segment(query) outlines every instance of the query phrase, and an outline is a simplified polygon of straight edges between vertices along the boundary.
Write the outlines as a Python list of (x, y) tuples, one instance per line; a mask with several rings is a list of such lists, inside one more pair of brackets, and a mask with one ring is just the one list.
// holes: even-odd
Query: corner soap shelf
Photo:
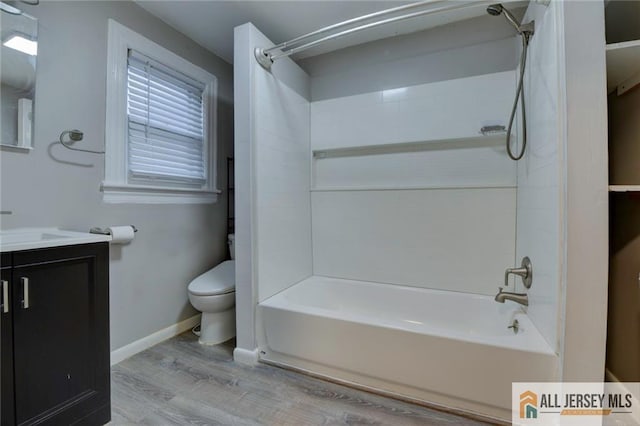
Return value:
[(607, 92), (610, 93), (617, 89), (617, 94), (620, 95), (624, 93), (640, 83), (640, 40), (633, 40), (624, 42), (609, 44), (606, 47), (607, 79)]
[(314, 159), (318, 160), (328, 158), (390, 154), (453, 149), (490, 147), (503, 145), (505, 143), (506, 133), (500, 133), (493, 135), (481, 135), (459, 138), (440, 139), (395, 143), (371, 145), (345, 146), (347, 147), (315, 149), (312, 151)]

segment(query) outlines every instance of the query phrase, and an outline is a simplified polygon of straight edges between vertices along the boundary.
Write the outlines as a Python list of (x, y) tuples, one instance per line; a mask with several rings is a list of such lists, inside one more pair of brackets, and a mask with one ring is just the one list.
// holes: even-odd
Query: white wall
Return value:
[(258, 69), (254, 78), (255, 102), (253, 106), (254, 122), (254, 132), (252, 146), (254, 150), (256, 219), (255, 238), (257, 261), (258, 302), (263, 300), (312, 275), (310, 182), (309, 141), (309, 101), (288, 86), (287, 82), (262, 69)]
[(153, 40), (217, 76), (219, 81), (218, 118), (218, 187), (226, 188), (226, 157), (232, 154), (232, 67), (131, 2), (74, 1), (70, 2), (42, 2), (38, 7), (20, 6), (39, 19), (39, 43), (35, 109), (35, 133), (34, 150), (29, 154), (1, 152), (1, 210), (13, 210), (13, 216), (2, 216), (2, 228), (49, 226), (85, 231), (94, 226), (133, 224), (140, 229), (132, 245), (111, 248), (110, 270), (111, 348), (115, 349), (197, 314), (188, 301), (186, 289), (189, 281), (226, 258), (226, 193), (213, 205), (119, 205), (103, 203), (99, 185), (104, 178), (103, 156), (71, 152), (53, 143), (64, 129), (78, 128), (84, 131), (83, 147), (100, 150), (104, 145), (106, 81), (107, 20), (111, 18)]
[[(515, 90), (515, 75), (513, 71), (503, 72), (379, 91), (313, 102), (311, 109), (311, 146), (315, 152), (330, 149), (356, 147), (356, 152), (333, 154), (327, 151), (324, 156), (316, 156), (313, 163), (313, 189), (324, 189), (460, 187), (515, 186), (515, 164), (504, 156), (504, 137), (480, 138), (480, 128), (486, 125), (506, 125)], [(383, 147), (374, 152), (366, 148), (371, 146)]]
[(314, 274), (333, 277), (491, 295), (495, 294), (501, 282), (505, 266), (513, 263), (515, 236), (515, 188), (496, 188), (492, 189), (468, 189), (318, 192), (313, 194)]
[(358, 95), (342, 96), (334, 99), (312, 102), (312, 146), (313, 150), (354, 146), (475, 137), (480, 135), (480, 128), (485, 125), (507, 125), (508, 115), (515, 92), (516, 77), (513, 70), (468, 77), (374, 91)]
[[(517, 240), (516, 257), (517, 265), (524, 256), (530, 256), (534, 270), (534, 281), (528, 292), (530, 299), (528, 312), (533, 322), (552, 348), (558, 349), (558, 328), (561, 270), (561, 186), (562, 115), (559, 106), (560, 89), (558, 31), (557, 4), (551, 4), (548, 8), (540, 5), (532, 5), (527, 12), (526, 20), (535, 19), (536, 32), (530, 43), (525, 78), (525, 96), (527, 104), (528, 143), (525, 156), (518, 163), (517, 216)], [(516, 280), (518, 291), (525, 291), (520, 280)]]
[(272, 45), (268, 39), (250, 23), (235, 28), (234, 76), (235, 98), (235, 146), (236, 230), (236, 288), (237, 348), (252, 351), (256, 346), (256, 330), (261, 328), (256, 322), (255, 311), (257, 303), (307, 277), (312, 274), (309, 140), (309, 78), (291, 59), (283, 59), (274, 64), (271, 72), (267, 72), (257, 64), (253, 55), (253, 48)]
[(484, 125), (505, 125), (515, 92), (515, 75), (513, 71), (503, 72), (379, 91), (314, 102), (311, 107), (311, 148), (315, 151), (312, 196), (314, 274), (334, 277), (494, 295), (506, 269), (513, 264), (515, 252), (515, 204), (516, 164), (506, 156), (503, 137), (481, 137), (479, 130)]
[(604, 6), (602, 1), (580, 1), (576, 2), (559, 2), (560, 44), (560, 57), (564, 59), (564, 65), (561, 69), (561, 86), (563, 90), (560, 105), (563, 122), (565, 184), (564, 205), (565, 227), (563, 235), (566, 251), (564, 255), (564, 313), (561, 349), (562, 365), (562, 381), (603, 381), (605, 365), (608, 282), (608, 182), (606, 69), (604, 23)]
[(254, 269), (252, 232), (254, 227), (253, 196), (253, 158), (251, 146), (253, 119), (252, 112), (253, 92), (251, 83), (255, 71), (253, 54), (251, 47), (255, 45), (254, 36), (255, 28), (250, 24), (234, 28), (234, 152), (235, 240), (236, 288), (236, 347), (251, 351), (256, 347), (255, 337), (256, 327), (254, 314), (257, 301), (257, 289), (254, 289)]
[(527, 19), (536, 19), (536, 33), (531, 41), (525, 86), (528, 104), (529, 144), (526, 156), (518, 165), (518, 225), (517, 258), (527, 255), (533, 260), (534, 278), (530, 293), (529, 316), (550, 345), (558, 351), (562, 359), (562, 381), (598, 381), (603, 380), (606, 336), (608, 229), (606, 94), (604, 51), (603, 3), (599, 2), (551, 2), (550, 6), (532, 5), (527, 12)]

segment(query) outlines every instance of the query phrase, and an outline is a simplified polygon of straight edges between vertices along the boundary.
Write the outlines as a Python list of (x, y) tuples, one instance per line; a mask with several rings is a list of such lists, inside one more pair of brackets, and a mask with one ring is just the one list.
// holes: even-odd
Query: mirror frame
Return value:
[[(2, 135), (0, 135), (0, 150), (14, 152), (23, 152), (27, 153), (33, 150), (34, 146), (34, 137), (35, 121), (34, 108), (36, 101), (37, 92), (36, 88), (37, 82), (37, 55), (33, 55), (34, 65), (34, 69), (33, 86), (31, 99), (27, 98), (23, 98), (17, 99), (18, 103), (15, 107), (17, 111), (16, 136), (15, 144), (2, 143)], [(0, 12), (3, 16), (6, 14), (18, 17), (23, 17), (33, 21), (35, 27), (33, 33), (27, 34), (23, 28), (12, 28), (8, 26), (4, 28), (9, 34), (4, 39), (0, 40), (3, 44), (2, 49), (7, 48), (3, 45), (11, 35), (24, 35), (25, 38), (37, 41), (39, 32), (39, 22), (37, 18), (21, 10), (19, 14), (10, 13), (2, 9)], [(0, 85), (2, 83), (0, 75)], [(12, 8), (20, 10), (14, 7)]]

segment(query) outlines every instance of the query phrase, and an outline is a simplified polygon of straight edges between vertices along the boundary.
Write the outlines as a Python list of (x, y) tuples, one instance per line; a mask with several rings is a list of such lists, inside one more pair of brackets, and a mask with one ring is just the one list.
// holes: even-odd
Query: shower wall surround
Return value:
[(314, 152), (312, 192), (314, 274), (342, 278), (483, 294), (494, 294), (506, 268), (515, 261), (515, 207), (516, 163), (508, 159), (504, 151), (504, 136), (483, 137), (478, 130), (485, 125), (505, 125), (514, 95), (515, 75), (513, 71), (497, 73), (386, 90), (311, 103), (311, 147)]
[(315, 275), (481, 294), (495, 294), (503, 275), (505, 266), (513, 262), (515, 233), (515, 188), (501, 188), (497, 189), (448, 189), (346, 192), (346, 191), (313, 193), (314, 267)]
[(270, 73), (262, 72), (256, 74), (254, 114), (255, 124), (254, 147), (256, 227), (258, 255), (256, 269), (258, 280), (258, 300), (262, 301), (312, 274), (311, 241), (311, 226), (309, 140), (309, 102)]
[(254, 317), (257, 303), (312, 275), (309, 139), (309, 78), (291, 59), (279, 60), (268, 73), (257, 64), (253, 55), (253, 47), (273, 44), (250, 23), (235, 28), (234, 75), (234, 96), (237, 103), (235, 118), (236, 251), (236, 285), (237, 353), (252, 353), (256, 346), (256, 330), (261, 328)]
[[(529, 291), (530, 304), (528, 314), (549, 345), (558, 352), (558, 323), (560, 292), (562, 251), (560, 249), (561, 241), (561, 215), (560, 206), (562, 193), (561, 166), (562, 115), (559, 111), (559, 98), (561, 90), (559, 62), (558, 5), (553, 1), (548, 7), (536, 4), (530, 6), (525, 21), (535, 18), (536, 32), (529, 45), (527, 69), (525, 75), (525, 96), (527, 101), (528, 143), (526, 156), (518, 163), (517, 216), (517, 234), (516, 259), (528, 256), (532, 259), (535, 270), (534, 284)], [(518, 284), (518, 291), (524, 290), (522, 285)]]
[[(268, 73), (254, 60), (252, 49), (273, 44), (250, 23), (236, 28), (234, 68), (236, 116), (235, 124), (236, 192), (237, 214), (236, 223), (238, 348), (252, 352), (261, 341), (262, 325), (255, 308), (256, 304), (310, 276), (317, 275), (492, 295), (503, 278), (504, 269), (515, 262), (516, 165), (504, 154), (503, 137), (482, 137), (479, 132), (483, 125), (506, 124), (515, 88), (515, 51), (513, 41), (499, 26), (486, 29), (478, 45), (444, 30), (431, 51), (412, 55), (423, 64), (444, 59), (450, 70), (460, 70), (469, 56), (485, 59), (448, 78), (428, 73), (414, 84), (346, 96), (309, 102), (313, 80), (290, 58), (277, 61)], [(400, 69), (406, 58), (396, 56), (386, 61), (384, 69)], [(345, 153), (318, 152), (347, 147), (364, 147), (365, 153)], [(374, 144), (386, 151), (372, 155), (366, 151)], [(453, 49), (445, 55), (439, 48)]]

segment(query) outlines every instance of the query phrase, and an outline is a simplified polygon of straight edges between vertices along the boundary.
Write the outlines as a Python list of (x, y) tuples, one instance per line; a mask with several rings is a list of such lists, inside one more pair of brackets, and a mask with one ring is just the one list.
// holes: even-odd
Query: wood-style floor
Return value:
[(132, 357), (112, 368), (112, 424), (183, 425), (391, 425), (477, 425), (483, 423), (323, 381), (290, 371), (265, 365), (249, 367), (233, 363), (231, 343), (210, 347), (200, 345), (191, 333), (187, 332)]

